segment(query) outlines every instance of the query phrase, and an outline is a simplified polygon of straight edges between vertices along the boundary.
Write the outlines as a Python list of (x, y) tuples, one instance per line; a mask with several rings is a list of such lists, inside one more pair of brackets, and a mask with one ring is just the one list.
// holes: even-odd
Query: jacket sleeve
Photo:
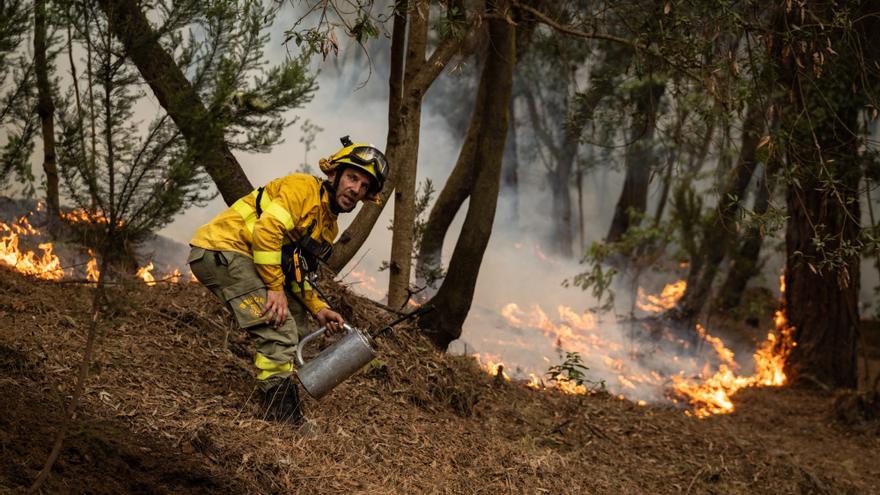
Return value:
[(255, 224), (253, 233), (252, 254), (257, 271), (269, 289), (275, 291), (283, 289), (284, 278), (281, 268), (281, 248), (286, 232), (292, 229), (304, 214), (309, 205), (307, 199), (307, 191), (293, 183), (282, 183), (275, 193), (270, 197), (271, 203), (263, 212)]
[(320, 311), (329, 307), (329, 305), (318, 297), (314, 290), (304, 290), (301, 294), (301, 299), (303, 303), (312, 314), (315, 315)]

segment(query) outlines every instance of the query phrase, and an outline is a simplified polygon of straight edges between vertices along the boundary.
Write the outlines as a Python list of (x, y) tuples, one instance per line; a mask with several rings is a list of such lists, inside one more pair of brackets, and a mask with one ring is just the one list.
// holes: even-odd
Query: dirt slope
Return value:
[[(357, 375), (319, 402), (308, 401), (308, 414), (317, 423), (310, 434), (262, 420), (251, 394), (250, 348), (242, 333), (232, 330), (222, 309), (206, 291), (195, 285), (147, 287), (134, 283), (112, 288), (113, 304), (102, 324), (87, 394), (44, 493), (399, 493), (556, 493), (880, 493), (880, 437), (876, 423), (843, 426), (833, 419), (831, 395), (790, 389), (749, 390), (738, 395), (735, 414), (697, 421), (668, 406), (643, 407), (607, 396), (569, 396), (498, 381), (480, 371), (471, 359), (438, 354), (407, 329), (380, 342), (385, 366)], [(85, 338), (91, 289), (81, 285), (38, 282), (0, 268), (0, 493), (20, 493), (31, 483), (47, 457), (72, 389)], [(368, 302), (334, 287), (330, 297), (358, 325), (369, 327), (387, 318)]]

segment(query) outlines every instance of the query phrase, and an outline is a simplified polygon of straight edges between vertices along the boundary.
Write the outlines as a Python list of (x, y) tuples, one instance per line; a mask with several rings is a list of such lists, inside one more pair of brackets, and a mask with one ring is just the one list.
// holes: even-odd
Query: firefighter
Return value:
[(306, 311), (331, 334), (339, 330), (346, 320), (317, 295), (313, 283), (318, 260), (326, 261), (338, 231), (337, 216), (354, 210), (359, 201), (376, 201), (389, 171), (383, 152), (370, 145), (351, 142), (347, 136), (341, 139), (343, 147), (329, 158), (320, 160), (320, 167), (326, 179), (304, 174), (292, 174), (272, 181), (235, 202), (232, 206), (198, 229), (190, 242), (192, 248), (188, 262), (195, 277), (227, 305), (241, 328), (248, 332), (256, 348), (253, 361), (256, 369), (256, 379), (268, 419), (296, 424), (303, 422), (303, 412), (296, 385), (292, 380), (296, 348), (301, 333), (305, 334)]

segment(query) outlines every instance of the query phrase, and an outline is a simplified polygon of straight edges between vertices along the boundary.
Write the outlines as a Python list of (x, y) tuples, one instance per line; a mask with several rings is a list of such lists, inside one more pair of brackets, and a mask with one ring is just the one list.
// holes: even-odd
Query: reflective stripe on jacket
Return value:
[[(281, 245), (291, 242), (285, 232), (291, 232), (293, 238), (298, 239), (305, 234), (314, 221), (311, 237), (319, 241), (333, 242), (338, 232), (337, 217), (331, 210), (329, 196), (321, 187), (322, 179), (304, 174), (292, 174), (269, 182), (265, 187), (260, 202), (261, 215), (258, 219), (255, 206), (258, 190), (236, 201), (232, 206), (198, 229), (189, 244), (202, 248), (217, 251), (231, 250), (252, 257), (259, 274), (270, 290), (283, 290), (284, 276), (281, 269)], [(303, 301), (311, 312), (316, 313), (328, 306), (309, 289), (302, 293)]]

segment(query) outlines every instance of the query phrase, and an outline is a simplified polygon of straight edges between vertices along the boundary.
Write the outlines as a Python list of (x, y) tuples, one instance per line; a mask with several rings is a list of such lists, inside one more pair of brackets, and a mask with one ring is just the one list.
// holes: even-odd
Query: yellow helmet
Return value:
[(383, 153), (372, 145), (361, 143), (353, 143), (347, 135), (340, 139), (343, 147), (328, 159), (320, 160), (320, 168), (326, 174), (349, 167), (355, 167), (367, 173), (371, 179), (370, 195), (375, 197), (382, 189), (388, 173), (388, 163)]

